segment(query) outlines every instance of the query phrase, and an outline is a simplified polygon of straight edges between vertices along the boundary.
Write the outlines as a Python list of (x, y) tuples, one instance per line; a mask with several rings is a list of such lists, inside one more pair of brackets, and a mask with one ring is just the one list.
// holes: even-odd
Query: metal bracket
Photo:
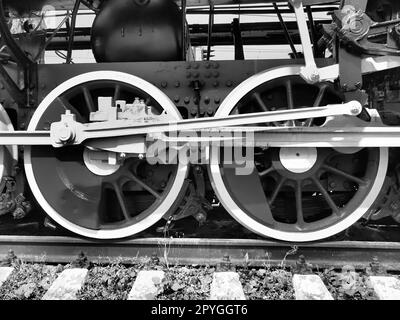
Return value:
[(365, 10), (357, 9), (351, 5), (347, 5), (343, 9), (334, 11), (334, 21), (337, 26), (337, 33), (342, 42), (345, 43), (348, 48), (357, 54), (378, 55), (390, 55), (399, 56), (400, 52), (399, 48), (391, 48), (391, 45), (371, 42), (370, 39), (384, 35), (393, 36), (399, 41), (399, 36), (396, 31), (400, 21), (400, 19), (396, 19), (382, 22), (374, 22), (365, 12)]
[(305, 62), (305, 66), (301, 70), (300, 75), (307, 83), (314, 84), (319, 82), (328, 81), (333, 81), (339, 77), (339, 65), (334, 65), (322, 68), (317, 67), (314, 55), (313, 47), (307, 23), (306, 16), (304, 9), (302, 0), (290, 0), (295, 12), (297, 22), (304, 54)]
[(311, 84), (316, 83), (321, 81), (321, 77), (318, 68), (316, 64), (312, 47), (312, 44), (307, 23), (302, 0), (290, 0), (295, 12), (297, 22), (304, 54), (305, 62), (305, 67), (303, 67), (300, 74), (304, 80)]

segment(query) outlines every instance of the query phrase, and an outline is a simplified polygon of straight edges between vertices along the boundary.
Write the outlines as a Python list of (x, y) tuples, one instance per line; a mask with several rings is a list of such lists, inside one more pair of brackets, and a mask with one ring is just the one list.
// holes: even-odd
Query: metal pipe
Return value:
[(67, 19), (69, 19), (69, 15), (68, 13), (57, 27), (52, 33), (50, 37), (47, 40), (44, 46), (43, 47), (40, 51), (35, 58), (35, 62), (37, 60), (46, 49), (51, 42), (52, 40), (56, 35), (61, 28), (64, 23), (66, 23)]
[(214, 21), (214, 5), (211, 0), (210, 2), (209, 21), (208, 27), (208, 31), (207, 50), (207, 61), (209, 61), (211, 56), (211, 48), (212, 36)]
[(310, 6), (307, 6), (306, 9), (307, 14), (309, 22), (310, 32), (311, 30), (311, 35), (313, 46), (313, 51), (316, 58), (318, 55), (318, 45), (317, 47), (318, 41), (317, 36), (315, 28), (315, 25), (312, 13), (312, 10)]
[[(250, 9), (246, 7), (240, 9), (240, 13), (243, 15), (247, 15), (254, 14), (258, 15), (267, 14), (275, 14), (276, 10), (271, 8), (263, 9)], [(237, 15), (239, 12), (239, 9), (231, 9), (214, 7), (214, 15), (226, 15), (228, 14)], [(194, 15), (204, 15), (209, 14), (210, 10), (208, 9), (193, 9), (187, 8), (187, 14)], [(313, 8), (313, 12), (331, 12), (339, 9), (335, 7), (319, 7)], [(288, 8), (284, 8), (280, 7), (279, 10), (281, 14), (292, 14), (293, 10)]]
[(298, 54), (292, 39), (291, 38), (289, 32), (285, 23), (283, 19), (280, 11), (276, 3), (273, 3), (274, 8), (278, 17), (280, 23), (284, 32), (285, 37), (288, 42), (293, 53), (295, 59), (299, 58), (298, 57)]
[(186, 59), (186, 32), (187, 28), (186, 27), (187, 23), (186, 18), (186, 12), (187, 4), (186, 0), (181, 0), (182, 12), (182, 52), (182, 60), (185, 61)]
[(74, 35), (76, 23), (77, 14), (79, 10), (79, 5), (80, 7), (81, 0), (76, 0), (72, 13), (71, 24), (69, 32), (69, 38), (67, 51), (66, 62), (68, 64), (70, 64), (72, 59), (72, 52), (74, 39)]
[(242, 35), (241, 37), (240, 23), (238, 18), (234, 18), (232, 24), (232, 30), (234, 42), (235, 56), (235, 60), (244, 60), (244, 53)]
[(81, 3), (91, 10), (95, 12), (96, 14), (100, 11), (99, 8), (94, 7), (91, 3), (90, 5), (90, 2), (86, 0), (81, 0)]

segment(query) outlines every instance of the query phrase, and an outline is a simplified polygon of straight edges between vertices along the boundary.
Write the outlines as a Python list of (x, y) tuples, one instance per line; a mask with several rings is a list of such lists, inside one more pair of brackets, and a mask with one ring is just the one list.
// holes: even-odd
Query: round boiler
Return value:
[(170, 0), (111, 0), (103, 2), (92, 28), (92, 35), (91, 39), (93, 52), (97, 62), (122, 62), (145, 61), (173, 61), (182, 60), (182, 24), (181, 11), (174, 1)]

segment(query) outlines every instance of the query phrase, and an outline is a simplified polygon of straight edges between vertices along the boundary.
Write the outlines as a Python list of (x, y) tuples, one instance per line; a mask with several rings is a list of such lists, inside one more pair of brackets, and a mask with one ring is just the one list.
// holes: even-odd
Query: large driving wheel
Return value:
[[(235, 166), (223, 164), (218, 152), (211, 152), (210, 174), (214, 189), (219, 199), (226, 209), (236, 220), (249, 229), (263, 236), (286, 241), (300, 242), (317, 240), (329, 237), (347, 228), (360, 219), (373, 203), (378, 195), (383, 184), (388, 164), (388, 148), (345, 149), (315, 148), (255, 148), (255, 169), (250, 175), (242, 176), (237, 175)], [(270, 70), (252, 77), (237, 87), (226, 99), (216, 114), (217, 117), (225, 117), (229, 115), (307, 107), (315, 107), (342, 102), (341, 97), (330, 83), (311, 85), (300, 79), (300, 66), (289, 66)], [(327, 120), (320, 119), (307, 119), (269, 124), (273, 126), (324, 126)], [(344, 116), (341, 125), (346, 126), (346, 121)]]
[[(29, 184), (36, 199), (49, 216), (66, 229), (83, 236), (100, 239), (117, 239), (134, 235), (153, 225), (172, 209), (181, 191), (188, 169), (187, 164), (149, 164), (144, 157), (127, 158), (120, 166), (106, 165), (99, 165), (90, 161), (88, 154), (92, 151), (83, 146), (71, 146), (59, 148), (48, 146), (32, 146), (25, 149), (25, 169)], [(102, 71), (83, 74), (66, 81), (55, 89), (45, 98), (36, 111), (27, 130), (48, 130), (51, 123), (59, 121), (67, 109), (77, 115), (77, 121), (88, 123), (90, 112), (98, 110), (97, 97), (112, 97), (116, 100), (125, 100), (131, 103), (137, 97), (145, 101), (159, 112), (165, 111), (174, 118), (180, 119), (180, 114), (168, 97), (151, 84), (135, 76), (119, 72)]]

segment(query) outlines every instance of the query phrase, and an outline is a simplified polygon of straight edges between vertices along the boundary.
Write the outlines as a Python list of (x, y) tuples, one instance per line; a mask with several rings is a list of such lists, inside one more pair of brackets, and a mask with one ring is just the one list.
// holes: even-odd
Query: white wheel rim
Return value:
[[(161, 219), (169, 210), (173, 206), (185, 180), (188, 172), (188, 166), (185, 161), (179, 161), (175, 179), (168, 194), (154, 212), (136, 224), (116, 230), (97, 230), (85, 228), (70, 222), (55, 211), (42, 194), (35, 178), (31, 161), (31, 147), (26, 147), (24, 154), (24, 163), (27, 179), (31, 189), (36, 199), (43, 209), (52, 219), (65, 228), (75, 233), (86, 237), (98, 239), (115, 239), (129, 237), (145, 230), (153, 225)], [(76, 86), (90, 81), (105, 80), (110, 80), (127, 83), (140, 89), (152, 96), (164, 109), (170, 115), (177, 119), (181, 119), (181, 115), (171, 100), (161, 91), (156, 87), (144, 80), (135, 76), (126, 73), (111, 71), (98, 71), (81, 74), (66, 81), (51, 91), (41, 103), (35, 112), (29, 125), (28, 131), (34, 131), (41, 117), (57, 96)]]
[[(12, 168), (18, 161), (18, 146), (2, 146), (0, 149), (0, 178), (4, 176), (11, 175), (12, 173)], [(0, 129), (6, 131), (14, 131), (14, 128), (10, 119), (7, 113), (0, 103)]]
[[(378, 169), (377, 176), (369, 193), (357, 210), (350, 215), (339, 222), (322, 230), (305, 232), (287, 232), (273, 229), (266, 226), (253, 219), (244, 212), (235, 202), (225, 184), (219, 164), (218, 153), (210, 151), (210, 162), (209, 169), (210, 177), (213, 188), (224, 207), (232, 216), (238, 222), (255, 233), (280, 240), (294, 242), (305, 242), (319, 240), (332, 236), (346, 229), (352, 225), (362, 217), (372, 205), (376, 198), (368, 195), (378, 194), (383, 185), (386, 174), (388, 162), (388, 148), (380, 148), (380, 160), (381, 164)], [(289, 76), (300, 75), (301, 66), (285, 66), (265, 71), (254, 76), (246, 80), (233, 90), (223, 102), (214, 117), (224, 117), (228, 116), (239, 101), (249, 92), (266, 82), (279, 78)]]

